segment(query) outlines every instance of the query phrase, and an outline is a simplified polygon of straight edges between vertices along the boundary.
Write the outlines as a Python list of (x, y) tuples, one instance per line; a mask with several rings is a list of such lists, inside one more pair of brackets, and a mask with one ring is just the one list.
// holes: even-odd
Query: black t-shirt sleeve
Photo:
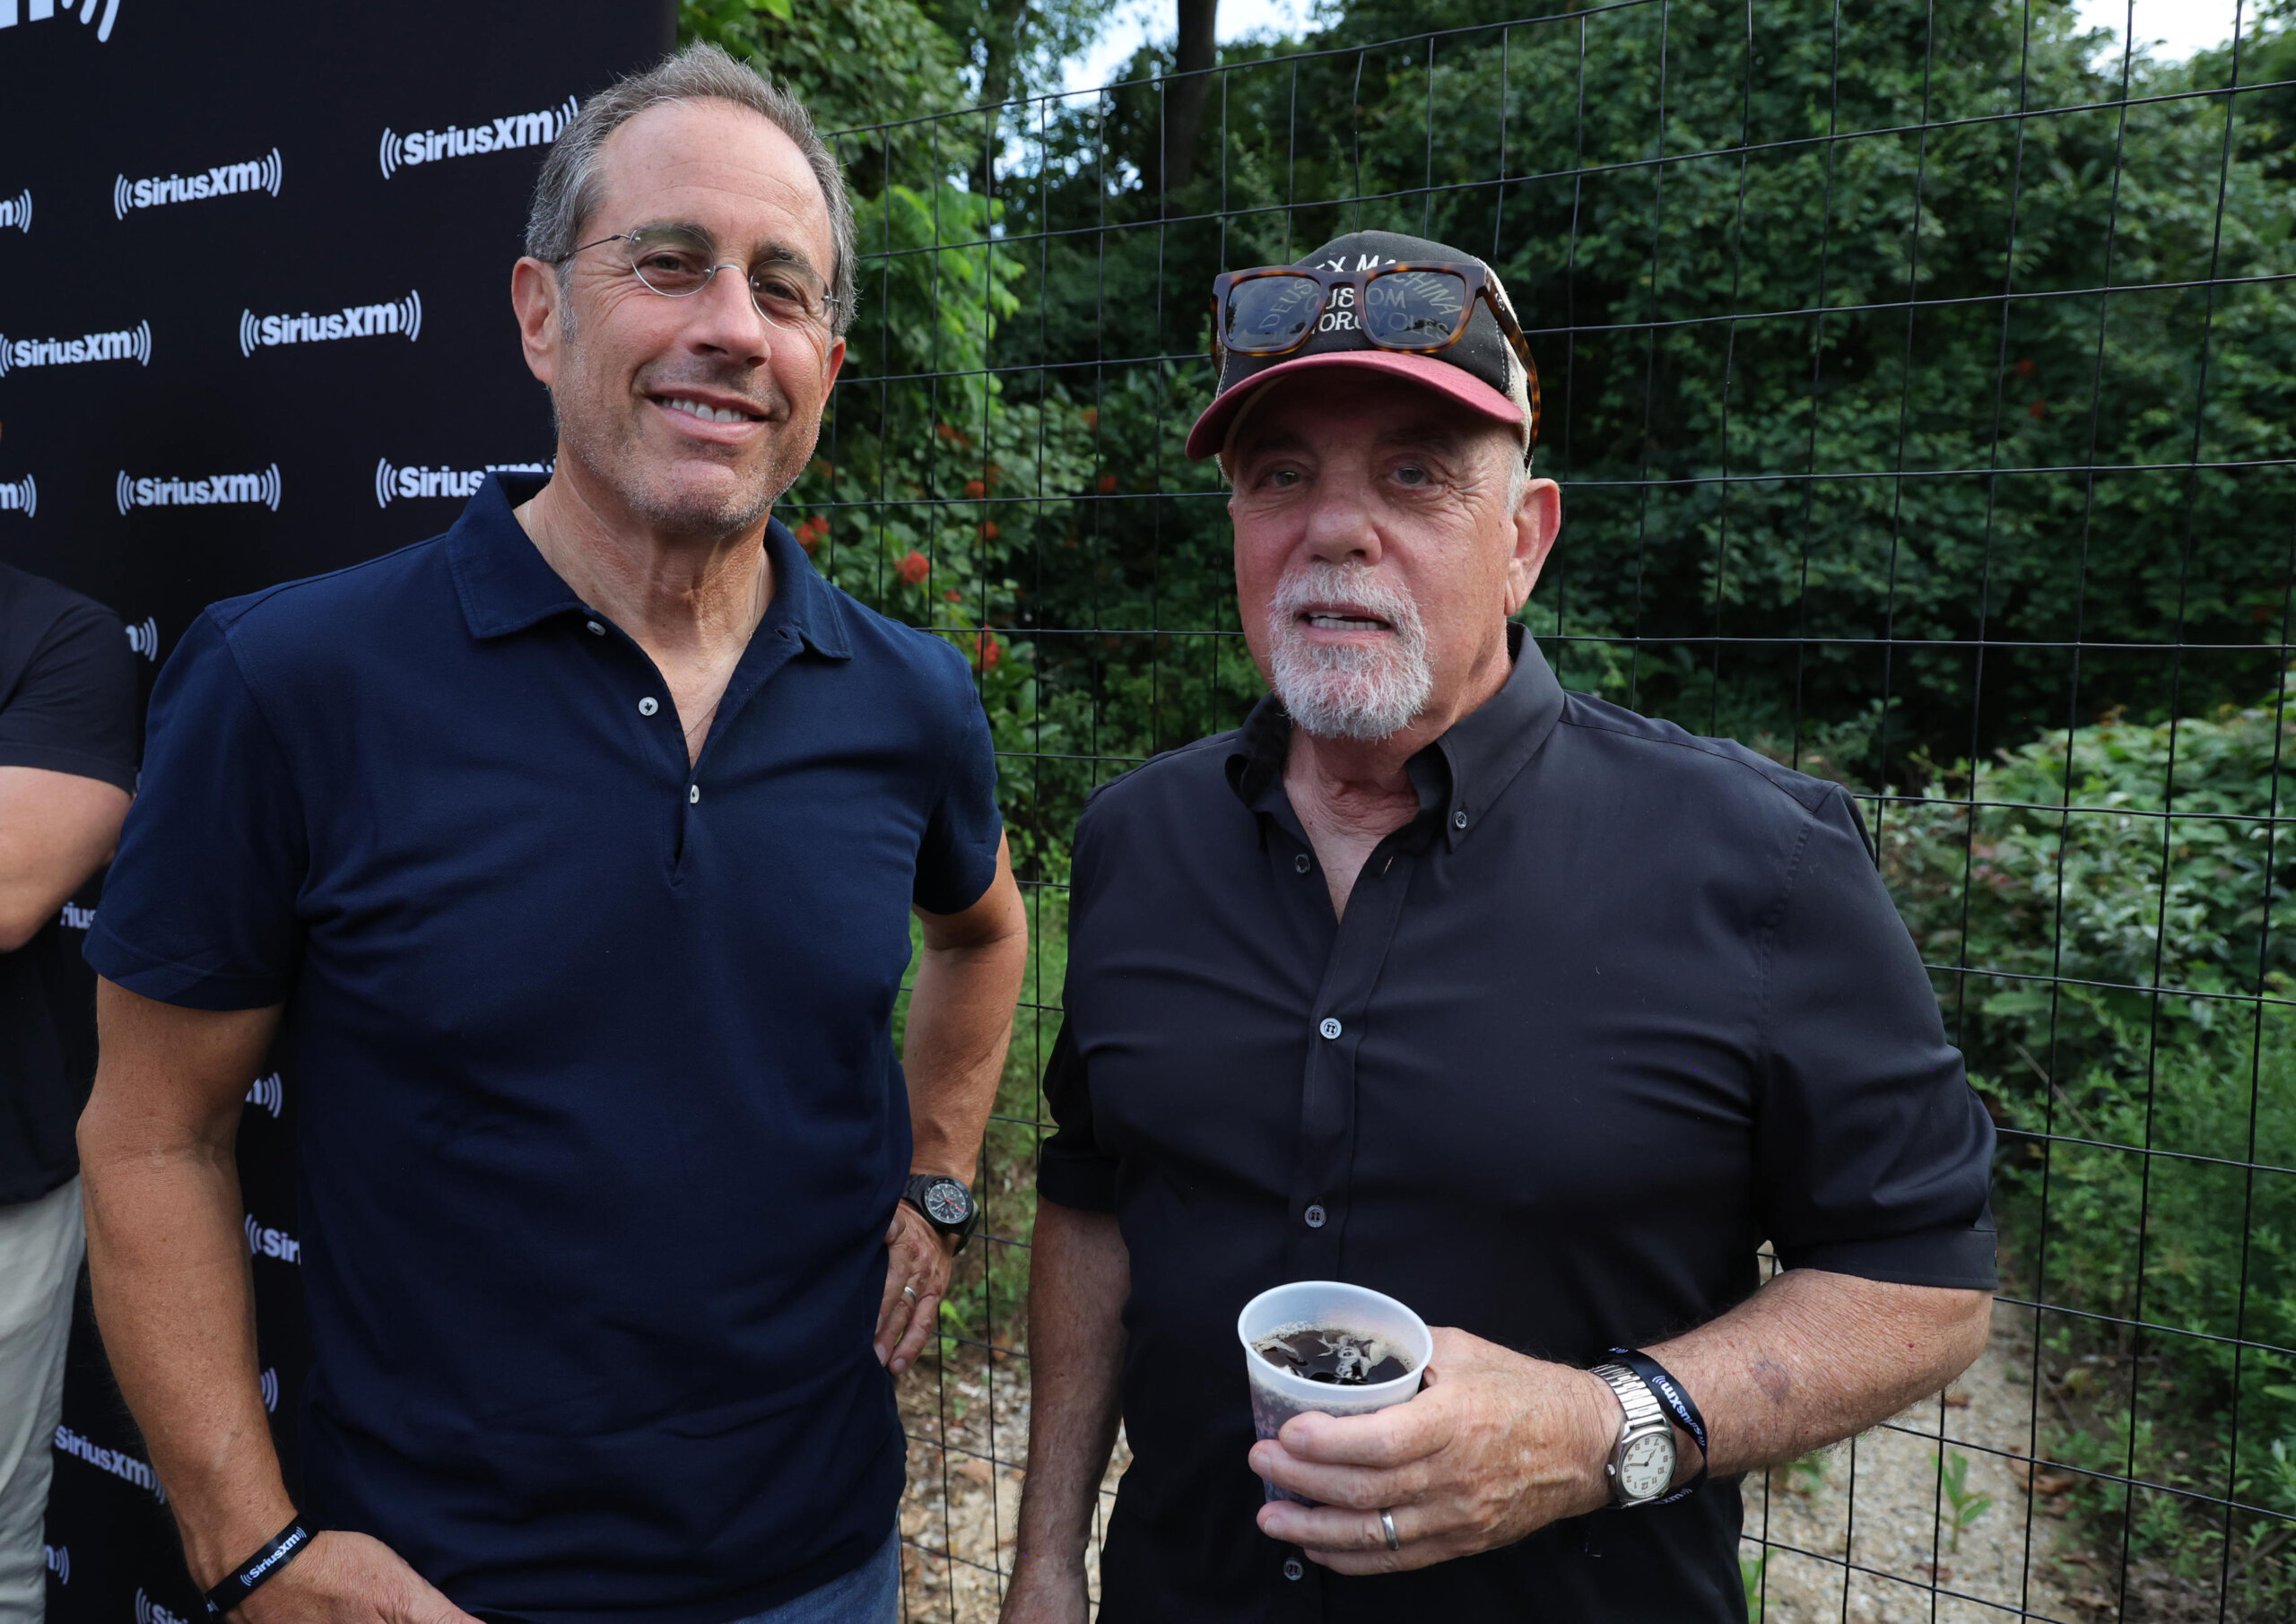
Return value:
[(1839, 790), (1817, 810), (1767, 942), (1764, 1022), (1770, 1051), (1757, 1125), (1757, 1177), (1771, 1239), (1782, 1263), (1899, 1283), (1990, 1290), (1996, 1284), (1996, 1238), (1988, 1204), (1993, 1125), (1966, 1080), (1961, 1055), (1946, 1040), (1929, 977), (1873, 863), (1857, 812)]
[(75, 603), (47, 629), (15, 686), (0, 698), (0, 765), (41, 769), (96, 779), (133, 794), (136, 786), (136, 673), (120, 621), (97, 604)]
[(1058, 1130), (1040, 1146), (1038, 1188), (1039, 1196), (1065, 1207), (1097, 1212), (1114, 1212), (1117, 1207), (1118, 1159), (1100, 1147), (1095, 1140), (1087, 1070), (1064, 1020), (1043, 1078), (1043, 1094)]

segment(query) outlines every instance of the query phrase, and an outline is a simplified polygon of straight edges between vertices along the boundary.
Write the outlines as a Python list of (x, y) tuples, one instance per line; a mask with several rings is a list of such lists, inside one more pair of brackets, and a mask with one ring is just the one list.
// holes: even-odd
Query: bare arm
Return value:
[[(1010, 868), (1008, 846), (1001, 841), (996, 874), (984, 896), (964, 912), (944, 916), (918, 910), (924, 944), (910, 996), (904, 1047), (913, 1136), (911, 1172), (948, 1174), (970, 1184), (1000, 1079), (1027, 959), (1027, 915)], [(923, 1217), (905, 1203), (898, 1206), (887, 1239), (891, 1258), (875, 1339), (876, 1356), (897, 1374), (913, 1363), (931, 1332), (948, 1281), (953, 1251)]]
[(125, 790), (97, 779), (40, 768), (0, 766), (0, 953), (19, 950), (57, 913), (62, 904), (113, 855), (130, 798)]
[[(91, 1100), (79, 1127), (93, 1300), (109, 1360), (167, 1489), (195, 1582), (208, 1588), (286, 1525), (295, 1510), (283, 1483), (258, 1388), (253, 1298), (233, 1142), (244, 1097), (278, 1026), (280, 1008), (218, 1012), (176, 1008), (100, 981), (98, 1003), (101, 1055)], [(239, 1610), (249, 1624), (474, 1624), (380, 1543), (360, 1534), (323, 1533)]]
[[(1254, 1445), (1250, 1463), (1262, 1476), (1326, 1503), (1317, 1509), (1281, 1501), (1262, 1508), (1259, 1526), (1340, 1572), (1368, 1573), (1417, 1568), (1510, 1542), (1552, 1521), (1599, 1508), (1610, 1500), (1603, 1469), (1621, 1421), (1618, 1402), (1598, 1379), (1575, 1368), (1530, 1359), (1452, 1328), (1439, 1329), (1427, 1387), (1413, 1401), (1370, 1417), (1296, 1417), (1277, 1440)], [(1789, 1271), (1718, 1320), (1648, 1350), (1684, 1385), (1703, 1411), (1713, 1443), (1713, 1472), (1734, 1473), (1790, 1459), (1880, 1422), (1921, 1394), (1936, 1391), (1974, 1361), (1988, 1333), (1988, 1292), (1895, 1285), (1813, 1270)], [(1404, 1548), (1387, 1551), (1377, 1512), (1390, 1507)], [(1684, 1457), (1676, 1476), (1688, 1477), (1696, 1463)]]
[(1085, 1548), (1094, 1507), (1115, 1438), (1119, 1416), (1119, 1378), (1126, 1338), (1120, 1317), (1129, 1292), (1128, 1255), (1116, 1218), (1039, 1200), (1032, 1245), (1029, 1327), (1032, 1385), (1028, 1462), (1013, 1577), (1002, 1614), (1003, 1624), (1082, 1624), (1086, 1615)]
[[(1734, 1311), (1684, 1336), (1646, 1349), (1692, 1393), (1707, 1420), (1713, 1446), (1711, 1472), (1735, 1474), (1787, 1461), (1880, 1423), (1924, 1394), (1937, 1393), (1974, 1362), (1990, 1333), (1989, 1292), (1898, 1285), (1814, 1270), (1793, 1270), (1780, 1275)], [(1615, 1399), (1606, 1422), (1615, 1433)]]

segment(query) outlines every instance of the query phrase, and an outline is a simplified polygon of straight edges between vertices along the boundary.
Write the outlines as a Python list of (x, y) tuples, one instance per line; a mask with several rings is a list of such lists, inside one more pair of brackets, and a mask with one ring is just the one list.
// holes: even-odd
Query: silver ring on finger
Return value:
[(919, 1300), (918, 1295), (913, 1287), (904, 1284), (900, 1289), (912, 1308)]
[(1400, 1550), (1401, 1541), (1393, 1517), (1391, 1509), (1383, 1508), (1378, 1513), (1378, 1520), (1383, 1532), (1387, 1549), (1391, 1552)]

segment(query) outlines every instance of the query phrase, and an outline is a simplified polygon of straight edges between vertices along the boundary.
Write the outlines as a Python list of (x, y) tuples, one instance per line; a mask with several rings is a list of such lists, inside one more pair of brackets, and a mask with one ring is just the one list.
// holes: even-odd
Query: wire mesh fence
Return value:
[(2061, 4), (1626, 0), (1499, 22), (1463, 6), (1352, 5), (1309, 45), (1231, 48), (1215, 70), (845, 130), (835, 140), (860, 195), (864, 300), (821, 451), (786, 508), (823, 570), (867, 601), (950, 636), (973, 660), (1000, 751), (1007, 818), (1035, 928), (1032, 971), (983, 1168), (986, 1236), (961, 1259), (940, 1355), (909, 1379), (904, 1606), (912, 1620), (992, 1619), (1011, 1559), (1026, 1436), (1025, 1283), (1035, 1152), (1048, 1127), (1036, 1084), (1059, 1020), (1069, 831), (1086, 793), (1158, 751), (1237, 724), (1262, 689), (1235, 621), (1222, 486), (1179, 443), (1211, 390), (1206, 293), (1217, 270), (1285, 261), (1359, 226), (1409, 231), (1486, 256), (1506, 278), (1545, 380), (1540, 471), (1564, 483), (1564, 539), (1523, 617), (1565, 682), (1850, 785), (2001, 1140), (1996, 1194), (2005, 1278), (1991, 1347), (1966, 1378), (1863, 1438), (1750, 1482), (1742, 1568), (1751, 1615), (1796, 1619), (2257, 1619), (2296, 1617), (2296, 970), (2281, 828), (2296, 503), (2296, 327), (2286, 315), (2296, 156), (2296, 56), (2284, 13), (2227, 10), (2228, 48), (2165, 65), (2080, 33)]

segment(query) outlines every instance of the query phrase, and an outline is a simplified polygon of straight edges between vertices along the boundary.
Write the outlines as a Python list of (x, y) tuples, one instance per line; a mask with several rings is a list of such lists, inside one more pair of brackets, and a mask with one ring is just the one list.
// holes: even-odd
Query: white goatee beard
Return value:
[[(1414, 601), (1362, 565), (1336, 565), (1318, 560), (1285, 577), (1268, 612), (1272, 684), (1295, 725), (1318, 737), (1378, 743), (1402, 730), (1421, 716), (1432, 692), (1433, 678), (1424, 629)], [(1309, 604), (1331, 601), (1350, 603), (1387, 622), (1393, 630), (1389, 646), (1367, 648), (1312, 644), (1297, 618)]]

